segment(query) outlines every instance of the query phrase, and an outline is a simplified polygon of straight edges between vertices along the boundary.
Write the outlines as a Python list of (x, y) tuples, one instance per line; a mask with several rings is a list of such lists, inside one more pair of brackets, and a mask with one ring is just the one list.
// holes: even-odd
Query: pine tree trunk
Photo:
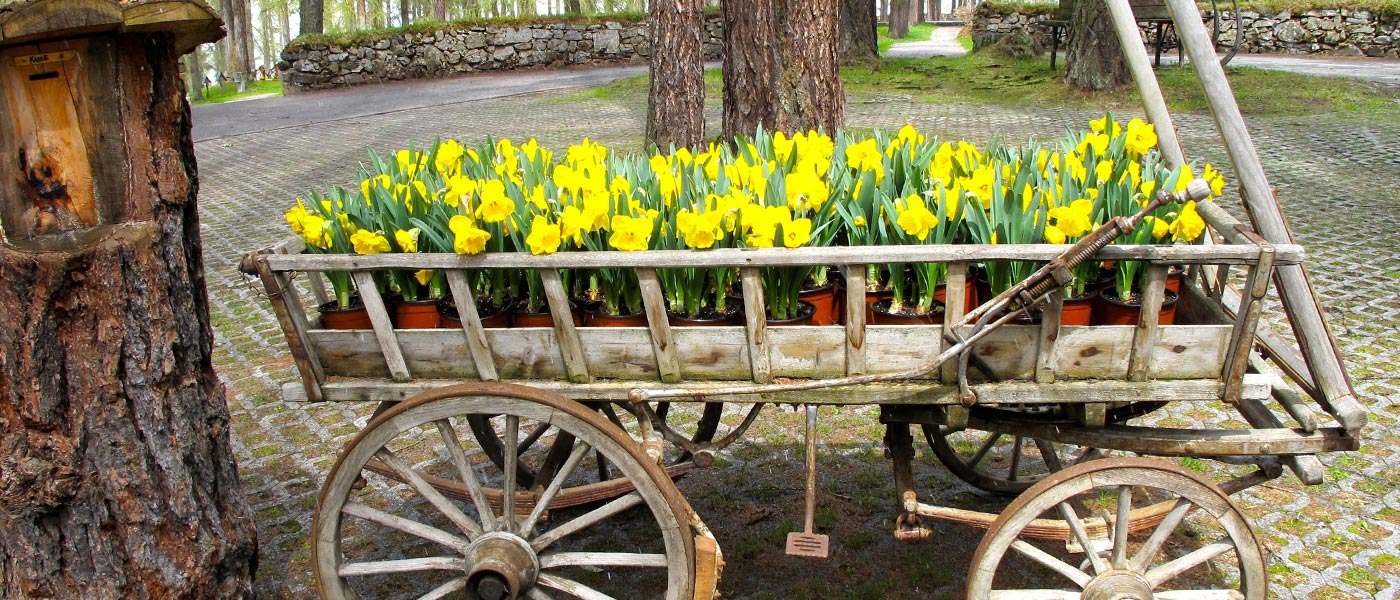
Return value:
[(1083, 89), (1106, 90), (1118, 87), (1132, 80), (1118, 37), (1113, 27), (1106, 3), (1102, 0), (1082, 0), (1076, 2), (1071, 18), (1066, 50), (1067, 79), (1073, 84)]
[(299, 16), (300, 20), (299, 31), (299, 35), (324, 33), (324, 5), (323, 0), (299, 0)]
[(229, 416), (222, 387), (211, 364), (212, 341), (196, 202), (198, 187), (189, 116), (168, 37), (120, 36), (116, 42), (115, 86), (120, 97), (121, 132), (130, 172), (120, 199), (100, 199), (123, 205), (128, 222), (86, 231), (90, 243), (60, 243), (42, 251), (22, 250), (14, 238), (0, 248), (0, 387), (0, 598), (182, 599), (251, 598), (256, 549), (254, 521), (241, 493), (229, 435)]
[(891, 0), (890, 17), (889, 15), (888, 37), (895, 39), (902, 39), (908, 36), (909, 29), (911, 6), (911, 0)]
[(653, 0), (651, 8), (651, 28), (652, 36), (651, 71), (646, 134), (646, 141), (665, 151), (672, 145), (679, 147), (696, 147), (704, 144), (705, 132), (704, 109), (703, 47), (704, 21), (702, 0)]
[(876, 5), (870, 0), (840, 0), (840, 52), (843, 63), (878, 58), (878, 46), (876, 24)]
[(833, 133), (844, 122), (844, 95), (839, 73), (838, 51), (840, 32), (838, 0), (817, 0), (812, 2), (792, 3), (782, 0), (726, 0), (723, 7), (725, 28), (724, 85), (724, 136), (752, 135), (760, 125), (767, 131), (797, 132), (819, 127)]
[(194, 101), (201, 101), (204, 99), (203, 90), (204, 76), (199, 55), (199, 48), (195, 47), (193, 51), (186, 56), (186, 77), (190, 92), (190, 98)]

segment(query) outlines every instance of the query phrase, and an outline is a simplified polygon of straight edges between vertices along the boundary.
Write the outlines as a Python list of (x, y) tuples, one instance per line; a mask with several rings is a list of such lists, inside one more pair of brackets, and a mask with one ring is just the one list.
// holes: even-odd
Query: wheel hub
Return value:
[(1089, 582), (1081, 596), (1082, 600), (1150, 600), (1154, 598), (1151, 585), (1137, 572), (1122, 570), (1111, 570), (1097, 576)]
[(524, 595), (524, 591), (534, 585), (539, 569), (538, 557), (526, 541), (519, 537), (508, 533), (492, 532), (479, 537), (469, 547), (466, 553), (467, 575), (466, 593), (468, 600), (516, 600)]

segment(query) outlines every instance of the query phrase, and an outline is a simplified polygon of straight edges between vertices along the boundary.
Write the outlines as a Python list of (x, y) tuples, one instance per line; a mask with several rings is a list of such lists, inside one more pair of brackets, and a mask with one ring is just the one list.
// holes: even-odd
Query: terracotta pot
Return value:
[(1168, 273), (1165, 283), (1165, 290), (1170, 292), (1179, 296), (1181, 283), (1184, 275), (1184, 271), (1177, 267), (1173, 267)]
[(671, 326), (701, 327), (740, 326), (744, 324), (744, 316), (739, 304), (727, 304), (730, 312), (724, 315), (694, 317), (690, 317), (668, 312), (668, 321)]
[(1092, 321), (1092, 310), (1095, 303), (1095, 296), (1086, 292), (1085, 294), (1077, 297), (1065, 299), (1062, 306), (1061, 325), (1066, 326), (1089, 326)]
[(765, 321), (768, 326), (796, 326), (811, 325), (816, 308), (812, 303), (804, 301), (799, 301), (798, 316), (790, 319), (777, 319), (769, 318)]
[[(510, 326), (510, 308), (512, 303), (511, 299), (506, 299), (500, 307), (487, 307), (487, 312), (482, 315), (478, 306), (478, 312), (483, 328), (506, 328)], [(438, 308), (442, 323), (441, 327), (461, 329), (462, 325), (459, 312), (454, 302), (450, 299), (443, 299)]]
[(321, 325), (324, 329), (341, 330), (372, 329), (372, 325), (365, 307), (358, 303), (346, 308), (339, 308), (336, 301), (330, 301), (319, 306), (318, 310), (321, 316)]
[[(976, 309), (979, 304), (979, 292), (977, 283), (970, 279), (965, 280), (964, 299), (964, 314), (968, 313)], [(934, 298), (937, 302), (946, 304), (947, 288), (946, 290), (946, 284), (938, 284), (935, 289)]]
[(629, 315), (610, 315), (593, 310), (586, 310), (584, 321), (584, 327), (648, 327), (648, 321), (645, 313), (640, 313)]
[(891, 313), (889, 308), (894, 299), (890, 298), (876, 301), (870, 306), (874, 316), (873, 324), (880, 325), (912, 325), (943, 324), (944, 309), (942, 304), (936, 304), (930, 312), (920, 315), (901, 313)]
[[(523, 328), (536, 327), (543, 327), (550, 328), (555, 327), (551, 311), (547, 309), (542, 312), (526, 312), (518, 309), (511, 312), (511, 322), (513, 327)], [(583, 326), (584, 320), (583, 311), (575, 306), (570, 312), (576, 327)]]
[[(1137, 325), (1141, 310), (1141, 303), (1136, 301), (1124, 302), (1117, 296), (1116, 290), (1106, 289), (1099, 293), (1093, 310), (1092, 321), (1095, 325)], [(1158, 325), (1170, 325), (1174, 323), (1177, 299), (1177, 294), (1167, 291), (1158, 318)]]
[(836, 296), (837, 286), (831, 282), (820, 287), (809, 289), (804, 289), (799, 292), (799, 299), (813, 304), (814, 312), (811, 325), (831, 325), (840, 322), (836, 308)]
[(433, 329), (441, 326), (441, 318), (439, 314), (439, 300), (430, 300), (400, 301), (394, 307), (395, 327), (402, 329)]
[(876, 290), (871, 290), (867, 289), (865, 296), (866, 312), (866, 324), (873, 324), (875, 321), (875, 315), (871, 308), (873, 304), (879, 301), (892, 298), (893, 291), (888, 289)]

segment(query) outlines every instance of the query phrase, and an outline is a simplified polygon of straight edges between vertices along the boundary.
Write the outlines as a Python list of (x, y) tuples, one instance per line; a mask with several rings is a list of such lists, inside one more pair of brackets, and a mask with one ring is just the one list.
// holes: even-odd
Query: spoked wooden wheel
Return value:
[[(417, 396), (381, 414), (347, 447), (328, 477), (314, 518), (314, 562), (322, 597), (331, 600), (370, 598), (528, 598), (533, 599), (690, 598), (693, 593), (694, 543), (684, 502), (664, 471), (648, 459), (637, 445), (601, 414), (555, 394), (517, 385), (492, 383), (452, 386)], [(504, 469), (496, 466), (467, 431), (467, 418), (486, 415), (502, 422), (501, 439), (510, 448), (545, 423), (576, 441), (556, 474), (537, 491), (526, 490), (517, 479), (517, 462), (526, 458), (507, 452)], [(591, 468), (599, 455), (635, 490), (590, 510), (557, 506), (562, 487)]]
[[(1267, 576), (1258, 543), (1244, 516), (1222, 491), (1210, 482), (1158, 459), (1116, 458), (1085, 463), (1053, 474), (1026, 491), (1000, 514), (973, 555), (967, 595), (972, 600), (1082, 599), (1087, 600), (1195, 600), (1228, 599), (1261, 600), (1266, 597)], [(1049, 522), (1064, 522), (1071, 533), (1069, 542), (1089, 552), (1068, 555), (1065, 542), (1035, 542), (1027, 532)], [(1144, 513), (1161, 520), (1152, 527), (1138, 528)], [(1156, 508), (1170, 506), (1164, 515)]]

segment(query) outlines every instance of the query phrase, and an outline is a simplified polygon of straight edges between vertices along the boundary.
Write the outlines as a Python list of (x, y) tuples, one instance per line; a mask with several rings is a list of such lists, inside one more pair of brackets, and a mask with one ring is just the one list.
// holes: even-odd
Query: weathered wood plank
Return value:
[(1271, 248), (1263, 244), (1260, 248), (1261, 259), (1260, 264), (1249, 269), (1245, 291), (1236, 314), (1237, 320), (1232, 335), (1232, 342), (1223, 365), (1222, 378), (1227, 383), (1225, 401), (1230, 402), (1237, 402), (1238, 380), (1248, 368), (1248, 361), (1254, 345), (1254, 333), (1258, 327), (1264, 299), (1267, 294), (1272, 273)]
[(651, 344), (660, 378), (663, 382), (674, 383), (681, 381), (681, 368), (677, 358), (668, 318), (665, 299), (659, 279), (655, 269), (643, 268), (635, 270), (638, 280), (647, 318)]
[(1055, 379), (1055, 362), (1056, 354), (1055, 350), (1060, 334), (1060, 324), (1063, 305), (1063, 294), (1056, 293), (1051, 295), (1047, 304), (1043, 307), (1039, 338), (1037, 348), (1037, 364), (1035, 376), (1036, 381), (1042, 383), (1052, 383)]
[(309, 399), (313, 401), (321, 401), (320, 386), (325, 377), (321, 361), (314, 346), (307, 336), (308, 326), (304, 309), (297, 303), (290, 300), (285, 292), (289, 285), (290, 275), (283, 273), (275, 273), (268, 268), (265, 262), (257, 259), (254, 263), (265, 289), (269, 290), (269, 301), (283, 333)]
[(392, 379), (401, 382), (410, 380), (412, 376), (406, 364), (397, 335), (392, 326), (391, 319), (371, 273), (367, 272), (354, 272), (353, 277), (372, 324), (377, 347)]
[(745, 328), (748, 345), (748, 355), (750, 362), (752, 375), (751, 379), (756, 383), (769, 383), (772, 377), (766, 321), (766, 305), (761, 279), (761, 269), (745, 268), (741, 271), (741, 282), (744, 298), (746, 323)]
[(845, 295), (845, 323), (846, 375), (857, 375), (865, 373), (867, 368), (867, 359), (864, 347), (865, 339), (866, 317), (864, 300), (866, 285), (866, 264), (848, 264), (845, 273), (846, 286)]
[[(1072, 404), (1100, 398), (1127, 398), (1191, 402), (1218, 400), (1223, 393), (1223, 384), (1216, 380), (1193, 379), (1186, 380), (1134, 382), (1118, 381), (1058, 381), (1052, 384), (1025, 382), (986, 383), (972, 385), (980, 401), (986, 404)], [(807, 403), (832, 405), (886, 404), (895, 405), (958, 405), (958, 387), (931, 382), (905, 382), (847, 387), (789, 393), (723, 397), (723, 401), (739, 403)], [(323, 386), (327, 399), (334, 401), (400, 401), (420, 393), (461, 382), (455, 379), (420, 379), (405, 384), (381, 380), (333, 380)], [(555, 392), (579, 401), (627, 401), (627, 392), (635, 388), (655, 388), (672, 386), (656, 382), (600, 381), (589, 384), (574, 384), (558, 381), (515, 380), (520, 384)], [(1251, 374), (1245, 377), (1244, 398), (1261, 399), (1269, 397), (1270, 387), (1267, 377)], [(286, 401), (305, 401), (304, 389), (289, 382), (281, 388)], [(692, 382), (687, 387), (700, 390), (732, 384), (728, 382)]]
[[(275, 270), (320, 270), (343, 271), (395, 269), (526, 268), (651, 268), (800, 266), (881, 262), (970, 262), (1012, 260), (1048, 261), (1059, 256), (1066, 249), (1061, 245), (1038, 244), (1018, 245), (970, 245), (930, 245), (798, 248), (794, 249), (717, 249), (700, 252), (685, 250), (568, 252), (537, 256), (526, 253), (486, 253), (475, 255), (438, 254), (304, 255), (276, 256), (271, 263)], [(1143, 260), (1169, 264), (1251, 264), (1257, 260), (1257, 252), (1251, 247), (1228, 245), (1205, 246), (1201, 245), (1110, 245), (1094, 257), (1100, 260)], [(1296, 264), (1306, 257), (1301, 246), (1290, 244), (1276, 245), (1276, 264)]]
[[(945, 298), (945, 308), (942, 332), (944, 337), (940, 338), (940, 350), (947, 350), (951, 344), (945, 337), (953, 332), (955, 325), (963, 320), (966, 306), (964, 298), (968, 274), (968, 263), (959, 262), (948, 265)], [(954, 360), (941, 367), (941, 380), (946, 383), (955, 382), (957, 377), (957, 364)]]
[(472, 360), (477, 377), (482, 380), (489, 381), (498, 379), (496, 365), (475, 304), (474, 294), (463, 271), (457, 270), (446, 271), (446, 276), (453, 299), (457, 307), (467, 350)]
[(540, 273), (554, 324), (560, 353), (563, 360), (569, 381), (576, 383), (586, 383), (592, 380), (585, 357), (581, 340), (573, 320), (572, 309), (559, 271), (555, 269), (541, 269)]
[(1159, 313), (1163, 304), (1168, 266), (1164, 265), (1150, 265), (1147, 271), (1147, 280), (1142, 292), (1141, 308), (1132, 343), (1127, 378), (1131, 381), (1144, 381), (1147, 377), (1153, 348), (1156, 344), (1159, 325)]

